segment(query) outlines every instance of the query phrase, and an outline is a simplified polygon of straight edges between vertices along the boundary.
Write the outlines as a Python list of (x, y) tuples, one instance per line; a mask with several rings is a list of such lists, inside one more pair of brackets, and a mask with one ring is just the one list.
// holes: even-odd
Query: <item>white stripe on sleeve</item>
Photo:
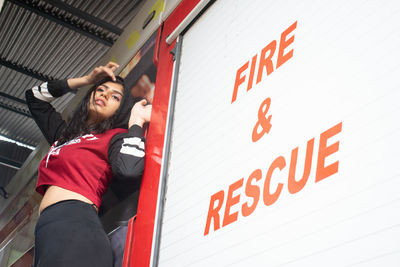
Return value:
[[(120, 153), (131, 155), (138, 157), (143, 157), (145, 154), (143, 150), (145, 149), (144, 142), (138, 137), (132, 137), (128, 138), (124, 138), (123, 140), (123, 143), (121, 148)], [(136, 148), (139, 147), (140, 149)]]
[(49, 92), (47, 86), (47, 82), (41, 85), (40, 88), (37, 86), (33, 87), (32, 90), (33, 93), (36, 98), (46, 102), (50, 102), (54, 99), (55, 99)]
[(48, 90), (48, 84), (47, 82), (40, 85), (40, 87), (41, 90), (40, 91), (43, 96), (49, 99), (53, 100), (54, 98), (50, 93)]
[(144, 157), (145, 153), (145, 152), (134, 147), (122, 146), (120, 153), (125, 154), (131, 155), (137, 157)]
[(137, 137), (131, 137), (127, 138), (124, 138), (123, 141), (123, 145), (126, 144), (139, 146), (139, 145), (141, 142), (141, 138)]

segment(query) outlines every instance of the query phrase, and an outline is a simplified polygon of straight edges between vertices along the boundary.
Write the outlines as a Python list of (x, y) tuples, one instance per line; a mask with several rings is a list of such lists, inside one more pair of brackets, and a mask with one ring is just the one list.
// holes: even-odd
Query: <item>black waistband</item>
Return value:
[(92, 207), (95, 211), (97, 214), (97, 206), (94, 204), (90, 204), (79, 200), (73, 199), (70, 199), (66, 200), (62, 200), (53, 204), (52, 204), (48, 206), (44, 209), (41, 211), (40, 215), (41, 215), (46, 211), (53, 209), (54, 207), (68, 203), (75, 203), (79, 204), (88, 205)]

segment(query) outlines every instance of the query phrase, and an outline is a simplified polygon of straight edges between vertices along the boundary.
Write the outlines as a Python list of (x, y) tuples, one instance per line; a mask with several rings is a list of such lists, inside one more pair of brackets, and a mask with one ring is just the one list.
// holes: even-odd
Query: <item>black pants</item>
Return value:
[(109, 240), (105, 232), (94, 208), (89, 204), (76, 200), (65, 200), (57, 203), (46, 208), (41, 214), (35, 229), (35, 246), (34, 267), (41, 267), (113, 267), (113, 256)]

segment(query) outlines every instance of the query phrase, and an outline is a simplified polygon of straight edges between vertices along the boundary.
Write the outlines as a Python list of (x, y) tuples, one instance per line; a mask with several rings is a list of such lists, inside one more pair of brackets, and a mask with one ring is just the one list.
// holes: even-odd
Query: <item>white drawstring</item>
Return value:
[[(48, 162), (51, 155), (52, 155), (54, 151), (59, 150), (64, 146), (66, 145), (80, 143), (81, 140), (79, 139), (82, 137), (84, 138), (85, 136), (79, 136), (59, 146), (56, 146), (58, 142), (58, 141), (55, 142), (53, 147), (50, 150), (47, 155), (46, 162), (46, 166), (45, 166), (47, 169)], [(89, 135), (85, 135), (87, 136)], [(92, 134), (91, 136), (93, 136)], [(93, 140), (95, 140), (94, 138)], [(54, 154), (56, 154), (55, 152)]]

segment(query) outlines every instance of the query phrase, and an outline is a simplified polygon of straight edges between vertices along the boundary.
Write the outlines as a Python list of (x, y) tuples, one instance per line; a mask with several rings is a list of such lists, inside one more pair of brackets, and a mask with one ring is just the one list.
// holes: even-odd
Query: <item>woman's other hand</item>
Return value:
[(114, 82), (116, 79), (114, 72), (114, 71), (118, 69), (119, 65), (113, 62), (108, 62), (107, 65), (94, 68), (88, 75), (82, 77), (76, 78), (71, 78), (67, 80), (68, 84), (71, 89), (76, 89), (87, 85), (94, 84), (98, 83), (98, 82), (107, 77), (110, 77)]
[(135, 124), (143, 128), (143, 124), (150, 121), (151, 112), (152, 108), (152, 105), (146, 105), (147, 103), (148, 102), (144, 99), (135, 104), (131, 110), (131, 113), (128, 125), (130, 129), (130, 127)]

